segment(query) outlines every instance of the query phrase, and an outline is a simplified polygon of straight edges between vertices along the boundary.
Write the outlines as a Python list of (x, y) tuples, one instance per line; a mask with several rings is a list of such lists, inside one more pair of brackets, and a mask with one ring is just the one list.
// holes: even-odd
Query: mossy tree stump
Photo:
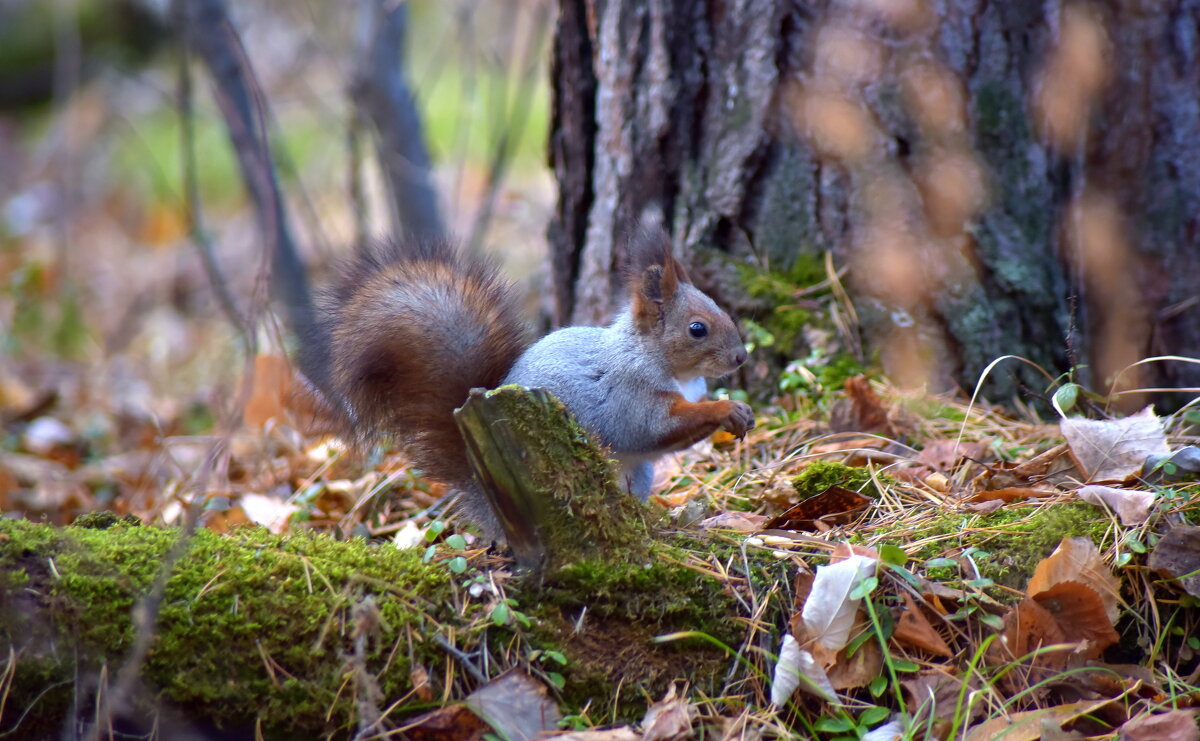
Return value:
[(649, 547), (644, 508), (617, 485), (611, 461), (554, 396), (545, 390), (509, 385), (490, 391), (475, 388), (455, 416), (464, 437), (476, 479), (503, 528), (516, 559), (522, 567), (540, 571), (589, 557), (611, 560), (644, 559)]

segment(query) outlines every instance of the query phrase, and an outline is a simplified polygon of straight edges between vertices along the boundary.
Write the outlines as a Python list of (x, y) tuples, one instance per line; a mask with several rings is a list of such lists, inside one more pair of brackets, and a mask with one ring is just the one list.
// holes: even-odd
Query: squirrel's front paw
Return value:
[(747, 432), (755, 427), (753, 411), (749, 405), (740, 401), (729, 401), (730, 408), (725, 420), (721, 423), (721, 428), (738, 438), (744, 437)]

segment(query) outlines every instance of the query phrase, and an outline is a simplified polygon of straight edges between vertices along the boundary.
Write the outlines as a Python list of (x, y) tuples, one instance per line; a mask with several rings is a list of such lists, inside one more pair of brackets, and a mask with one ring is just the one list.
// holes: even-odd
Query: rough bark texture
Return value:
[[(1108, 76), (1086, 122), (1085, 144), (1061, 154), (1043, 140), (1030, 109), (1049, 54), (1059, 40), (1063, 14), (1061, 3), (1005, 3), (986, 0), (938, 0), (884, 17), (847, 18), (851, 4), (778, 0), (562, 0), (554, 50), (554, 125), (550, 157), (563, 195), (550, 234), (560, 322), (601, 322), (619, 299), (620, 233), (647, 210), (658, 211), (705, 287), (737, 311), (767, 311), (746, 298), (730, 265), (742, 261), (775, 269), (831, 251), (836, 265), (850, 267), (846, 280), (865, 337), (887, 366), (898, 362), (883, 338), (920, 340), (935, 385), (973, 387), (988, 362), (1006, 353), (1023, 356), (1054, 372), (1089, 363), (1082, 379), (1098, 387), (1130, 360), (1163, 353), (1196, 354), (1200, 347), (1200, 315), (1195, 286), (1200, 270), (1200, 102), (1200, 2), (1117, 3), (1089, 9), (1107, 33)], [(882, 177), (907, 183), (896, 198), (920, 205), (920, 170), (924, 156), (940, 145), (905, 102), (902, 76), (920, 61), (953, 73), (965, 96), (965, 128), (957, 140), (982, 166), (988, 196), (951, 237), (925, 225), (897, 227), (912, 236), (906, 257), (926, 284), (919, 299), (906, 302), (878, 289), (871, 255), (864, 260), (865, 193)], [(844, 21), (883, 50), (878, 73), (853, 91), (875, 134), (868, 156), (855, 163), (817, 152), (789, 97), (789, 89), (813, 84), (816, 37), (823, 27)], [(1115, 282), (1089, 280), (1091, 252), (1080, 258), (1069, 206), (1092, 192), (1117, 205), (1110, 229), (1125, 246)], [(997, 401), (1009, 398), (1022, 382), (1040, 391), (1047, 383), (1030, 369), (1014, 367), (992, 375), (984, 391)], [(1158, 364), (1135, 380), (1142, 385), (1200, 385), (1197, 366)], [(1119, 353), (1100, 345), (1116, 335), (1124, 343)]]

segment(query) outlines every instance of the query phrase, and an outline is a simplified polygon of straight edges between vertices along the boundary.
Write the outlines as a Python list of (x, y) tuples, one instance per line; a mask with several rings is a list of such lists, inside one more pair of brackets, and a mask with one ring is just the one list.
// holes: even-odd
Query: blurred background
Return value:
[[(101, 505), (150, 515), (162, 508), (149, 501), (166, 480), (191, 474), (210, 436), (240, 428), (254, 355), (285, 355), (294, 345), (267, 306), (267, 250), (219, 105), (220, 88), (194, 48), (184, 59), (167, 4), (138, 0), (17, 0), (0, 4), (0, 417), (0, 510), (51, 514), (57, 520)], [(501, 254), (510, 273), (532, 286), (544, 280), (545, 228), (554, 194), (545, 154), (549, 107), (546, 63), (553, 8), (540, 0), (486, 3), (433, 0), (401, 4), (409, 30), (392, 50), (395, 69), (410, 87), (422, 128), (413, 135), (427, 145), (437, 209), (456, 234)], [(376, 156), (375, 131), (352, 102), (374, 24), (374, 3), (267, 2), (232, 3), (228, 16), (261, 91), (258, 101), (296, 246), (315, 283), (359, 241), (393, 233), (392, 203)]]
[[(729, 388), (796, 418), (823, 419), (845, 379), (867, 369), (904, 388), (985, 398), (1041, 419), (1058, 389), (1077, 383), (1081, 408), (1095, 417), (1157, 405), (1185, 410), (1200, 386), (1200, 168), (1199, 164), (1200, 6), (1183, 0), (1146, 6), (1073, 0), (1010, 4), (924, 0), (670, 5), (654, 0), (502, 0), (310, 2), (185, 0), (7, 0), (0, 16), (0, 509), (64, 519), (99, 506), (156, 518), (200, 490), (219, 517), (244, 518), (249, 501), (284, 517), (382, 533), (438, 495), (383, 450), (355, 463), (293, 420), (295, 332), (311, 319), (310, 291), (355, 244), (389, 233), (454, 234), (471, 249), (491, 250), (529, 290), (529, 317), (540, 327), (605, 321), (621, 303), (622, 232), (647, 215), (663, 220), (697, 284), (737, 315), (754, 355)], [(400, 485), (410, 497), (379, 496)]]

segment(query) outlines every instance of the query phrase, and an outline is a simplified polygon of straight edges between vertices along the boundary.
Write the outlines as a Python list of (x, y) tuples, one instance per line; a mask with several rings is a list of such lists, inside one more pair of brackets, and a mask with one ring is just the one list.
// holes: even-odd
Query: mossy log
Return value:
[[(514, 665), (536, 673), (560, 672), (565, 680), (558, 699), (566, 712), (589, 705), (593, 717), (639, 717), (647, 695), (658, 696), (670, 681), (681, 678), (711, 697), (730, 693), (724, 682), (735, 659), (705, 640), (656, 644), (654, 636), (677, 631), (700, 631), (734, 648), (743, 647), (747, 620), (735, 591), (789, 580), (782, 563), (762, 562), (731, 586), (684, 564), (695, 559), (687, 544), (658, 542), (647, 559), (613, 564), (584, 559), (533, 582), (508, 581), (502, 594), (471, 595), (471, 581), (482, 581), (483, 552), (425, 557), (425, 551), (305, 533), (274, 535), (262, 529), (241, 529), (225, 535), (199, 530), (172, 568), (153, 627), (153, 639), (138, 672), (140, 687), (132, 717), (157, 719), (163, 712), (251, 738), (258, 731), (268, 738), (347, 738), (355, 733), (365, 684), (376, 683), (388, 723), (396, 724), (434, 706), (463, 697), (478, 683), (464, 663), (491, 677)], [(10, 648), (0, 732), (21, 738), (56, 738), (66, 722), (94, 712), (96, 695), (124, 666), (137, 634), (135, 608), (159, 578), (164, 558), (180, 536), (179, 531), (118, 523), (104, 530), (0, 520), (0, 635)], [(373, 599), (382, 619), (369, 641), (355, 641), (354, 607)], [(497, 626), (494, 609), (501, 597), (511, 600), (512, 620)], [(453, 555), (468, 556), (467, 573), (452, 574), (446, 562)], [(566, 656), (566, 666), (545, 665), (547, 648)], [(756, 640), (768, 647), (776, 638), (759, 629)]]
[(561, 402), (545, 390), (510, 385), (489, 391), (473, 389), (466, 403), (454, 415), (464, 438), (477, 483), (486, 495), (520, 566), (539, 571), (575, 561), (582, 556), (618, 560), (645, 559), (648, 539), (644, 508), (617, 486), (611, 462), (572, 417)]

